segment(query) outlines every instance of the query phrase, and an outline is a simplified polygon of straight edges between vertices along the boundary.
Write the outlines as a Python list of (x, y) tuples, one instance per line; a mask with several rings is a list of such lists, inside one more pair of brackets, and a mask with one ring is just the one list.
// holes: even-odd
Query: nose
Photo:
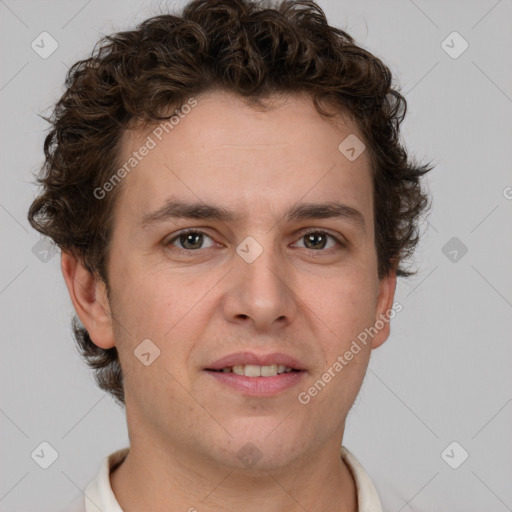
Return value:
[(285, 256), (272, 249), (270, 244), (262, 245), (260, 250), (254, 253), (254, 246), (242, 244), (234, 258), (234, 267), (230, 274), (230, 285), (224, 301), (224, 313), (230, 322), (239, 322), (251, 323), (254, 329), (262, 332), (284, 327), (293, 321), (297, 312), (296, 295), (294, 291), (293, 274), (291, 270), (287, 265)]

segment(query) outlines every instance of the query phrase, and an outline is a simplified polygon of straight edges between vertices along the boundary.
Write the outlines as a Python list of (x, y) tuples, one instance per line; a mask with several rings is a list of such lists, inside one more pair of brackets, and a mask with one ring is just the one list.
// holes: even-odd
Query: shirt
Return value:
[[(111, 454), (104, 459), (98, 474), (96, 478), (88, 484), (82, 496), (75, 500), (65, 509), (60, 512), (123, 512), (113, 492), (110, 482), (110, 472), (121, 463), (128, 453), (129, 448), (124, 448)], [(354, 455), (345, 447), (341, 445), (341, 456), (351, 471), (356, 485), (358, 512), (382, 512), (382, 506), (376, 489), (369, 476)]]

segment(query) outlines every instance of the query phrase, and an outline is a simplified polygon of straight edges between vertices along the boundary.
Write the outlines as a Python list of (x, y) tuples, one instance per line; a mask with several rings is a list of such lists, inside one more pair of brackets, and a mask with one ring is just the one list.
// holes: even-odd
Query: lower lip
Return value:
[(297, 371), (279, 374), (275, 376), (267, 377), (249, 377), (243, 376), (230, 372), (220, 372), (208, 370), (206, 371), (220, 382), (244, 394), (255, 396), (271, 396), (288, 389), (296, 386), (303, 377), (306, 371)]

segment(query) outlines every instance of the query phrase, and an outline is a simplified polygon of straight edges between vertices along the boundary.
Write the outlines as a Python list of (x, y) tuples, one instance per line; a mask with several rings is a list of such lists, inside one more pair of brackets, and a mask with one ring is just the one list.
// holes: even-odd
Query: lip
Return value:
[(218, 382), (243, 395), (255, 397), (267, 397), (272, 396), (296, 386), (306, 374), (305, 370), (286, 373), (284, 373), (269, 377), (248, 377), (235, 374), (204, 370), (207, 374), (212, 376)]
[[(277, 352), (264, 354), (258, 354), (251, 352), (238, 352), (222, 357), (204, 369), (205, 372), (213, 377), (218, 382), (244, 395), (258, 397), (271, 396), (296, 386), (306, 373), (305, 365), (295, 358), (286, 354)], [(239, 365), (252, 365), (260, 366), (279, 365), (287, 366), (297, 371), (279, 374), (275, 376), (265, 377), (250, 377), (219, 371), (224, 368)]]
[[(258, 354), (251, 352), (238, 352), (223, 357), (206, 367), (205, 370), (221, 370), (226, 367), (231, 367), (237, 365), (256, 365), (261, 366), (278, 365), (282, 365), (290, 367), (295, 370), (306, 370), (305, 366), (298, 359), (283, 353), (278, 353)], [(273, 377), (265, 377), (266, 380)], [(250, 379), (258, 379), (256, 377)]]

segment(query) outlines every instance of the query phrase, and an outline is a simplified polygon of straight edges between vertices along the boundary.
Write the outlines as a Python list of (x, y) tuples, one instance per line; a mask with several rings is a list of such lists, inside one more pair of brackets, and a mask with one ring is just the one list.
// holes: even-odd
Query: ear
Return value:
[(111, 348), (115, 345), (112, 324), (112, 318), (105, 283), (96, 275), (92, 275), (74, 255), (62, 251), (61, 258), (61, 268), (71, 300), (77, 315), (88, 332), (91, 339), (98, 347), (106, 349)]
[(396, 272), (392, 270), (380, 280), (377, 302), (376, 314), (374, 326), (378, 331), (372, 340), (372, 349), (375, 349), (382, 345), (387, 339), (390, 333), (390, 321), (396, 314), (396, 312), (402, 309), (402, 305), (397, 305), (397, 309), (393, 308), (393, 303), (396, 287)]

